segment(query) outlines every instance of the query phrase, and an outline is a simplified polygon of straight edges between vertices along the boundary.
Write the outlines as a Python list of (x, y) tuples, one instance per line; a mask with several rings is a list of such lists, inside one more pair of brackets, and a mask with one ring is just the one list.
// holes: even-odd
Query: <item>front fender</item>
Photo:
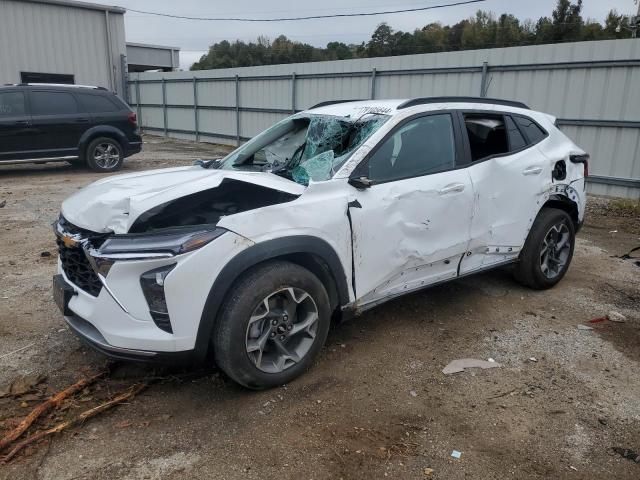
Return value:
[(195, 346), (196, 355), (200, 358), (204, 357), (207, 353), (214, 326), (223, 303), (236, 280), (245, 272), (259, 263), (293, 254), (312, 254), (323, 260), (327, 266), (335, 282), (340, 306), (346, 305), (349, 301), (349, 293), (347, 279), (345, 271), (335, 250), (325, 241), (316, 237), (300, 235), (273, 239), (256, 244), (244, 250), (227, 263), (215, 280), (207, 298), (200, 321)]

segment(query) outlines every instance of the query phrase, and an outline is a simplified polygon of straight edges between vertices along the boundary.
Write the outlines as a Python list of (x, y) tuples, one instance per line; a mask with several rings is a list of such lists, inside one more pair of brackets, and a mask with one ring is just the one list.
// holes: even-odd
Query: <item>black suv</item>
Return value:
[(142, 144), (137, 123), (136, 113), (116, 95), (101, 87), (41, 84), (0, 85), (0, 164), (7, 163), (65, 161), (75, 164), (83, 164), (98, 172), (111, 172), (120, 168), (124, 158), (139, 152)]

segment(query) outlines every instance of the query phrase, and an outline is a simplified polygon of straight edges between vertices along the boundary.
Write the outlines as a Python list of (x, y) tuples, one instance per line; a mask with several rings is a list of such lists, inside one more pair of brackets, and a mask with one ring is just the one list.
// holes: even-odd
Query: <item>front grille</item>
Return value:
[[(94, 271), (89, 262), (82, 247), (79, 245), (75, 247), (67, 247), (60, 237), (56, 236), (56, 241), (63, 270), (66, 276), (74, 285), (93, 296), (97, 297), (101, 291), (102, 283)], [(67, 233), (88, 233), (71, 224), (61, 217), (59, 223)]]

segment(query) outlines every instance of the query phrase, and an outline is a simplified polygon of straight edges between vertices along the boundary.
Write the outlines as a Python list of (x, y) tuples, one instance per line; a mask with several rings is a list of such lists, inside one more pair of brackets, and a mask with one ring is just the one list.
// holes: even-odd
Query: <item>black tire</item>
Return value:
[[(312, 273), (299, 265), (284, 261), (272, 261), (258, 266), (245, 273), (232, 287), (231, 291), (222, 308), (212, 336), (212, 344), (215, 362), (221, 370), (238, 383), (248, 388), (257, 390), (275, 387), (289, 382), (307, 371), (320, 352), (326, 340), (329, 330), (331, 314), (328, 295), (321, 281)], [(276, 292), (289, 287), (307, 292), (317, 307), (317, 320), (315, 328), (315, 336), (308, 350), (300, 360), (282, 371), (268, 373), (258, 368), (256, 362), (250, 358), (248, 351), (249, 320), (265, 299)]]
[[(563, 278), (567, 271), (573, 255), (575, 243), (575, 229), (573, 221), (565, 211), (553, 208), (543, 208), (538, 215), (534, 222), (514, 270), (514, 275), (517, 281), (523, 285), (535, 289), (541, 290), (551, 288)], [(546, 268), (543, 264), (543, 258), (546, 238), (554, 227), (567, 232), (569, 246), (562, 249), (562, 255), (566, 257), (561, 268), (555, 263), (557, 271)], [(556, 252), (554, 243), (551, 248)], [(545, 274), (545, 269), (551, 273)]]
[(117, 171), (122, 165), (124, 159), (123, 148), (117, 140), (107, 137), (99, 137), (90, 142), (85, 153), (85, 161), (87, 166), (94, 171), (102, 173)]

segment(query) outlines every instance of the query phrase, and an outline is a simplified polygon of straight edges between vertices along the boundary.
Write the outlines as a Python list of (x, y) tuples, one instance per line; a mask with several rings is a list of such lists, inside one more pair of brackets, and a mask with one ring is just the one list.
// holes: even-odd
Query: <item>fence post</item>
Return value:
[(166, 88), (166, 80), (164, 77), (162, 80), (162, 96), (163, 112), (163, 116), (164, 136), (166, 137), (168, 136), (168, 132), (167, 111)]
[(487, 93), (487, 80), (488, 66), (488, 62), (484, 61), (482, 67), (482, 73), (480, 91), (480, 97), (486, 97)]
[(376, 77), (377, 71), (376, 73), (376, 68), (373, 68), (371, 74), (371, 92), (370, 97), (372, 100), (375, 99), (376, 91)]
[(236, 143), (238, 147), (240, 144), (240, 105), (239, 82), (239, 77), (236, 73), (235, 78), (235, 102), (236, 124)]
[(193, 96), (194, 102), (193, 100), (194, 106), (194, 122), (195, 136), (196, 142), (199, 142), (199, 126), (198, 103), (197, 80), (195, 76), (193, 78)]
[(142, 111), (141, 107), (140, 88), (139, 79), (136, 79), (135, 82), (136, 97), (136, 101), (137, 119), (139, 127), (142, 131)]
[(292, 114), (296, 114), (296, 74), (297, 73), (293, 72), (291, 78), (291, 108)]

